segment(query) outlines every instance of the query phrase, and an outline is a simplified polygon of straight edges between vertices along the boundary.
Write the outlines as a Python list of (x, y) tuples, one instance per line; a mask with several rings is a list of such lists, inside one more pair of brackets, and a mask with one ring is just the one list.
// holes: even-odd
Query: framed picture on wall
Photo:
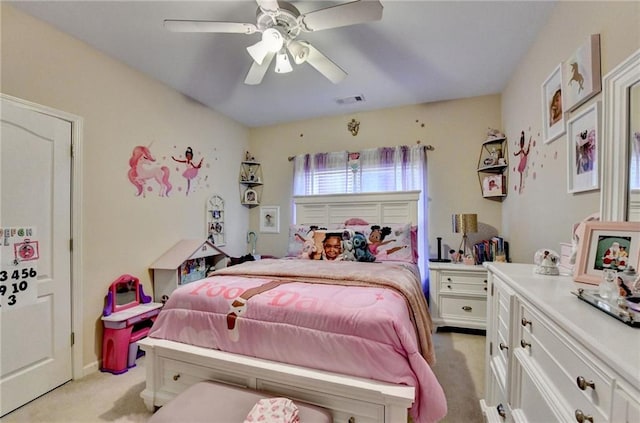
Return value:
[(598, 145), (600, 142), (600, 129), (599, 125), (600, 109), (600, 102), (596, 102), (577, 115), (571, 118), (567, 125), (567, 145), (568, 193), (574, 193), (598, 189), (599, 185)]
[(260, 208), (260, 232), (267, 233), (280, 233), (279, 216), (279, 206), (264, 206)]
[(559, 64), (542, 84), (542, 131), (544, 143), (549, 143), (561, 136), (566, 132), (564, 115), (563, 102), (562, 64)]
[(567, 112), (574, 110), (590, 98), (599, 93), (601, 88), (600, 38), (599, 34), (594, 34), (589, 37), (587, 41), (576, 50), (572, 56), (563, 63), (563, 77), (564, 84), (563, 88), (564, 104)]
[(574, 269), (574, 281), (598, 285), (602, 281), (603, 271), (609, 269), (616, 271), (624, 270), (628, 265), (637, 268), (640, 264), (640, 228), (637, 222), (607, 222), (594, 221), (585, 223), (583, 238), (580, 242), (577, 253), (576, 262)]

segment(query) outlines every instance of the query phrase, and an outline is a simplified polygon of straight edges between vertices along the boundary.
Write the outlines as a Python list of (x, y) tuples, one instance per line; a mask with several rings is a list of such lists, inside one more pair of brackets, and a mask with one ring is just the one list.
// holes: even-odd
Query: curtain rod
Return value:
[[(436, 148), (431, 145), (425, 145), (426, 150), (430, 151), (434, 151), (435, 149)], [(295, 156), (289, 156), (288, 159), (288, 161), (293, 161), (295, 158)]]

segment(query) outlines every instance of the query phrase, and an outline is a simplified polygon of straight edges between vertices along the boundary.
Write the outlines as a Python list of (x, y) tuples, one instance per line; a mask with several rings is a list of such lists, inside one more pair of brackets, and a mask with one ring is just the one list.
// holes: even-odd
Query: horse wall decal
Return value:
[[(130, 181), (137, 189), (136, 196), (145, 195), (145, 185), (149, 179), (153, 179), (159, 184), (159, 195), (163, 197), (167, 196), (173, 187), (169, 181), (170, 172), (169, 167), (155, 164), (156, 160), (151, 153), (148, 147), (142, 146), (136, 146), (133, 150), (132, 155), (129, 161), (130, 168), (128, 172), (128, 177)], [(152, 191), (151, 186), (146, 189)]]
[(579, 72), (578, 62), (574, 62), (570, 64), (571, 68), (572, 75), (570, 81), (569, 79), (568, 85), (571, 85), (574, 80), (578, 85), (578, 93), (580, 93), (583, 89), (584, 79), (583, 75)]

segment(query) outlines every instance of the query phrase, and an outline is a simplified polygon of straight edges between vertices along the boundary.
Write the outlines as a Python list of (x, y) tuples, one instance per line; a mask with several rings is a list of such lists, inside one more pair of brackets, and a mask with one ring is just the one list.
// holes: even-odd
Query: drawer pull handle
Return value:
[(506, 417), (506, 413), (503, 404), (498, 404), (498, 406), (496, 408), (499, 415), (501, 417), (504, 419)]
[(580, 376), (578, 377), (577, 378), (577, 384), (580, 389), (584, 391), (584, 389), (585, 391), (588, 387), (594, 390), (596, 389), (595, 387), (595, 383), (591, 380), (587, 381), (584, 377)]
[(447, 285), (448, 290), (449, 289), (452, 289), (451, 285)]
[(521, 324), (524, 328), (525, 327), (528, 325), (532, 325), (532, 322), (523, 317), (521, 320)]
[(472, 307), (470, 306), (464, 306), (463, 305), (462, 310), (467, 311), (472, 311)]
[(508, 350), (509, 348), (508, 346), (501, 342), (499, 345), (500, 350)]
[(173, 376), (173, 380), (176, 381), (180, 378), (180, 374), (176, 374)]
[(582, 423), (586, 421), (588, 421), (592, 423), (594, 422), (593, 416), (589, 415), (585, 415), (579, 408), (575, 412), (575, 417), (577, 422)]
[(524, 339), (520, 341), (520, 344), (522, 348), (524, 348), (531, 347), (531, 343), (526, 342)]
[(452, 282), (452, 279), (449, 277), (447, 277), (447, 281), (450, 282)]
[(348, 423), (355, 423), (356, 419), (355, 421), (355, 416), (354, 418), (353, 416), (349, 418)]

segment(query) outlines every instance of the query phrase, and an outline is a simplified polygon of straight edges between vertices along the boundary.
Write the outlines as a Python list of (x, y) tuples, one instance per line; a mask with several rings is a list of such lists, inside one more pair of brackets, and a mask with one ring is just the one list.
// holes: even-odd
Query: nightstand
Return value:
[(449, 326), (473, 329), (486, 329), (487, 285), (487, 270), (481, 265), (467, 265), (455, 263), (443, 263), (429, 262), (429, 269), (430, 278), (429, 285), (429, 308), (435, 331), (438, 327)]

